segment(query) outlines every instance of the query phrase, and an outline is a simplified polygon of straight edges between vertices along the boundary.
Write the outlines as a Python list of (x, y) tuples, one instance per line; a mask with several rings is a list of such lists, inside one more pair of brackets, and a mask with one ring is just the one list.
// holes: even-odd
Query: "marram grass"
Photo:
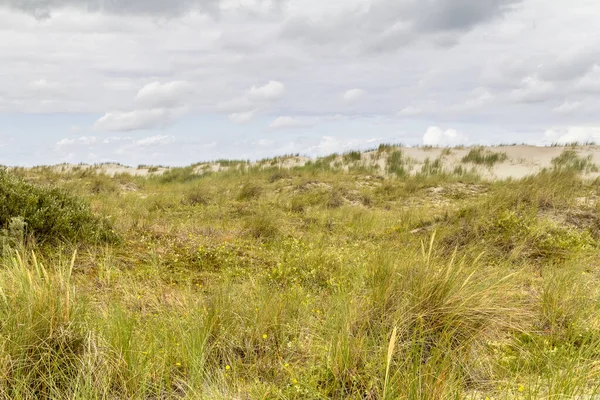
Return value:
[(108, 222), (121, 241), (97, 241), (78, 236), (40, 243), (28, 229), (23, 215), (10, 215), (2, 233), (0, 265), (0, 399), (577, 399), (591, 399), (600, 394), (599, 257), (600, 223), (597, 182), (579, 178), (580, 166), (569, 156), (556, 162), (556, 168), (522, 180), (488, 183), (473, 174), (440, 172), (434, 160), (418, 174), (405, 174), (412, 161), (386, 147), (379, 152), (394, 155), (379, 174), (353, 152), (337, 158), (362, 168), (333, 167), (334, 157), (291, 169), (256, 168), (242, 162), (224, 172), (197, 175), (192, 167), (156, 177), (98, 176), (88, 171), (56, 172), (46, 169), (18, 172), (31, 181), (43, 181), (88, 206), (94, 220)]

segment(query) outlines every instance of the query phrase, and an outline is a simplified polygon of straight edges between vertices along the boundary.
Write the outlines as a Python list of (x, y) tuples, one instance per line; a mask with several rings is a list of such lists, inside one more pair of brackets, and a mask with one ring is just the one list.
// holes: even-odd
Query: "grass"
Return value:
[(488, 167), (491, 167), (498, 163), (501, 163), (507, 160), (508, 158), (507, 154), (503, 152), (494, 152), (487, 150), (487, 151), (482, 147), (476, 147), (478, 148), (471, 149), (467, 155), (462, 158), (462, 163), (472, 163), (478, 165), (484, 165)]
[(593, 163), (591, 154), (586, 157), (579, 156), (577, 152), (573, 150), (565, 150), (557, 157), (552, 159), (551, 163), (555, 170), (572, 170), (572, 171), (588, 173), (593, 172), (598, 172), (599, 170), (597, 166)]
[[(0, 399), (223, 399), (435, 399), (592, 398), (600, 392), (599, 240), (600, 224), (597, 182), (582, 177), (587, 168), (572, 167), (572, 156), (561, 156), (555, 167), (521, 180), (486, 182), (464, 166), (457, 172), (442, 171), (440, 159), (430, 160), (410, 174), (412, 163), (398, 148), (385, 148), (387, 176), (375, 175), (370, 170), (333, 168), (343, 154), (285, 170), (247, 167), (200, 175), (191, 168), (173, 169), (161, 176), (119, 177), (46, 169), (18, 170), (19, 178), (6, 174), (3, 189), (16, 187), (36, 193), (63, 193), (74, 204), (83, 204), (92, 222), (110, 217), (120, 241), (88, 241), (57, 234), (53, 246), (43, 245), (43, 232), (30, 230), (26, 214), (13, 207), (5, 220), (0, 268)], [(54, 208), (51, 215), (64, 216), (62, 208)], [(26, 182), (51, 182), (52, 188)]]

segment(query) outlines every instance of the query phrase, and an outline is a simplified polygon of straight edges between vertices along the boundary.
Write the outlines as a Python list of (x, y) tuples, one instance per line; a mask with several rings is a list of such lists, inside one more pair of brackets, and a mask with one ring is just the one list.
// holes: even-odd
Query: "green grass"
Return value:
[[(385, 149), (387, 175), (376, 175), (369, 170), (334, 167), (337, 155), (287, 170), (252, 166), (199, 175), (191, 167), (171, 170), (161, 177), (110, 177), (82, 172), (55, 172), (51, 169), (21, 170), (3, 179), (28, 193), (62, 193), (77, 204), (83, 204), (94, 222), (109, 217), (121, 242), (82, 241), (29, 230), (25, 212), (7, 210), (0, 271), (0, 399), (266, 399), (503, 399), (592, 398), (600, 392), (600, 335), (599, 292), (600, 189), (596, 182), (581, 178), (586, 169), (569, 167), (573, 159), (563, 155), (556, 167), (517, 181), (487, 182), (462, 165), (460, 171), (442, 171), (440, 159), (429, 160), (411, 174), (411, 163), (399, 149)], [(53, 247), (40, 244), (42, 236), (56, 241)], [(62, 216), (63, 208), (52, 208), (51, 215)], [(38, 186), (42, 182), (51, 182), (52, 187)]]
[(578, 172), (583, 172), (587, 173), (592, 172), (598, 172), (598, 167), (593, 163), (591, 155), (585, 157), (581, 157), (576, 151), (572, 150), (565, 150), (557, 157), (552, 159), (551, 163), (552, 163), (554, 169), (559, 170), (570, 170)]
[(482, 147), (478, 147), (470, 150), (468, 154), (462, 158), (462, 163), (472, 163), (478, 165), (483, 165), (491, 167), (498, 163), (501, 163), (507, 160), (508, 158), (507, 154), (503, 152), (494, 152), (487, 150), (487, 151)]

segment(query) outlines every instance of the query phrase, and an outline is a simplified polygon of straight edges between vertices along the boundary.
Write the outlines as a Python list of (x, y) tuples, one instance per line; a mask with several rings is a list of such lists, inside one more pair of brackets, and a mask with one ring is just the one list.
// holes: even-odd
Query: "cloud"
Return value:
[(29, 86), (32, 89), (42, 92), (53, 92), (60, 88), (60, 84), (56, 82), (52, 82), (48, 81), (45, 79), (40, 79), (30, 83)]
[(148, 129), (161, 129), (167, 127), (173, 123), (177, 113), (172, 110), (156, 108), (158, 109), (138, 110), (123, 112), (109, 112), (95, 122), (93, 128), (100, 131), (130, 131)]
[(125, 141), (130, 141), (133, 139), (130, 137), (126, 137), (112, 136), (103, 140), (102, 143), (105, 144), (117, 143)]
[(113, 0), (109, 1), (89, 0), (44, 0), (40, 1), (32, 0), (4, 0), (3, 6), (19, 10), (41, 19), (51, 18), (53, 12), (69, 8), (79, 9), (88, 12), (122, 15), (165, 16), (175, 16), (192, 11), (217, 13), (219, 6), (219, 0), (171, 0), (167, 1), (159, 0)]
[(577, 89), (583, 92), (592, 92), (592, 93), (600, 91), (600, 65), (594, 64), (592, 68), (590, 69), (588, 73), (581, 77), (576, 84)]
[(271, 80), (266, 85), (259, 87), (254, 86), (248, 91), (247, 98), (251, 101), (272, 101), (278, 99), (282, 97), (285, 91), (285, 85), (280, 82)]
[(548, 100), (555, 91), (556, 89), (555, 83), (541, 80), (536, 76), (530, 76), (525, 78), (521, 82), (521, 87), (512, 91), (511, 95), (511, 99), (520, 103), (533, 103), (542, 102)]
[(282, 116), (275, 119), (269, 126), (270, 128), (275, 129), (292, 129), (305, 128), (310, 126), (314, 124), (314, 121), (312, 122), (293, 117), (287, 116)]
[(514, 5), (519, 4), (521, 0), (430, 0), (426, 1), (410, 0), (375, 0), (349, 9), (337, 15), (325, 15), (320, 18), (300, 17), (290, 19), (282, 31), (282, 36), (315, 45), (326, 46), (337, 52), (380, 53), (393, 52), (425, 37), (429, 37), (436, 43), (444, 45), (456, 43), (457, 35), (468, 31), (480, 24), (503, 16), (513, 9)]
[(469, 97), (465, 103), (465, 108), (477, 108), (483, 106), (492, 101), (494, 97), (489, 91), (489, 90), (483, 87), (478, 87), (471, 92)]
[(83, 136), (76, 139), (70, 138), (64, 138), (57, 142), (56, 145), (58, 147), (62, 147), (74, 145), (89, 145), (93, 144), (97, 142), (97, 138), (93, 136)]
[(286, 0), (259, 0), (247, 1), (205, 0), (95, 0), (4, 0), (3, 5), (29, 14), (39, 19), (46, 19), (51, 18), (54, 12), (61, 11), (65, 9), (77, 9), (88, 12), (112, 15), (141, 16), (166, 17), (171, 18), (194, 12), (210, 14), (217, 16), (225, 11), (242, 12), (248, 15), (252, 15), (258, 12), (266, 13), (273, 12), (279, 12)]
[(114, 111), (108, 112), (94, 123), (93, 129), (101, 131), (129, 131), (153, 129), (163, 129), (173, 124), (175, 120), (183, 115), (188, 111), (188, 107), (182, 105), (186, 97), (190, 92), (190, 87), (187, 82), (179, 81), (174, 81), (166, 83), (153, 82), (142, 87), (138, 92), (135, 99), (139, 108), (129, 111)]
[(600, 142), (600, 127), (594, 126), (573, 126), (574, 127), (548, 129), (545, 133), (545, 138), (552, 143), (564, 144), (577, 142), (582, 143), (591, 141), (596, 142)]
[(155, 135), (157, 136), (153, 136), (149, 137), (136, 141), (136, 144), (140, 146), (149, 146), (164, 145), (173, 143), (175, 141), (175, 137), (171, 135)]
[(407, 106), (398, 113), (399, 116), (407, 117), (411, 117), (419, 115), (422, 113), (422, 109), (411, 106)]
[(347, 120), (348, 118), (347, 116), (339, 114), (335, 114), (331, 115), (324, 115), (307, 117), (303, 117), (281, 116), (275, 119), (269, 126), (270, 128), (275, 129), (291, 129), (306, 128), (315, 126), (321, 123), (332, 122)]
[(222, 102), (217, 105), (217, 110), (229, 113), (228, 117), (230, 121), (238, 124), (242, 124), (251, 120), (260, 112), (265, 112), (278, 100), (283, 97), (285, 90), (285, 85), (281, 82), (272, 80), (262, 86), (253, 86), (242, 95), (229, 101)]
[(365, 149), (373, 146), (381, 140), (378, 138), (359, 138), (345, 139), (329, 136), (323, 136), (318, 143), (305, 149), (305, 153), (311, 156), (320, 156), (352, 150), (365, 150)]
[(456, 145), (464, 143), (468, 140), (467, 136), (453, 129), (444, 130), (436, 126), (431, 126), (433, 127), (429, 127), (423, 137), (423, 145), (442, 146), (447, 146)]
[(584, 76), (597, 63), (600, 58), (600, 49), (594, 46), (578, 46), (574, 48), (570, 48), (559, 54), (552, 61), (542, 64), (539, 68), (539, 72), (542, 79), (553, 81), (570, 81)]
[(569, 114), (581, 109), (582, 105), (582, 103), (578, 101), (573, 102), (567, 101), (566, 101), (559, 106), (553, 109), (553, 111), (559, 114)]
[(359, 100), (364, 97), (365, 93), (365, 91), (364, 90), (355, 88), (356, 89), (351, 89), (345, 92), (343, 96), (343, 98), (344, 102), (349, 103), (357, 102)]
[(170, 108), (183, 104), (191, 92), (191, 87), (188, 82), (180, 81), (175, 81), (164, 83), (162, 83), (155, 81), (144, 86), (139, 90), (135, 98), (136, 102), (145, 107), (152, 108)]
[(257, 111), (255, 108), (254, 110), (243, 112), (237, 113), (233, 113), (229, 114), (228, 118), (233, 122), (238, 124), (242, 124), (248, 122), (253, 119)]

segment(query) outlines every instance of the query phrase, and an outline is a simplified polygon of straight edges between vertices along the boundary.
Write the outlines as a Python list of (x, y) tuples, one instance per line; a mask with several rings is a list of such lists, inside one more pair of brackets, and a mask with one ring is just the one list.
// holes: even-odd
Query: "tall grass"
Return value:
[(471, 163), (479, 165), (483, 165), (491, 167), (498, 163), (501, 163), (507, 160), (509, 158), (505, 152), (495, 152), (487, 151), (482, 147), (476, 147), (478, 148), (471, 149), (467, 155), (462, 158), (462, 163)]
[[(56, 239), (57, 246), (39, 246), (26, 238), (27, 219), (12, 217), (5, 227), (0, 268), (0, 399), (47, 399), (302, 399), (591, 398), (599, 392), (598, 278), (598, 186), (573, 168), (554, 168), (524, 179), (493, 183), (483, 181), (464, 168), (462, 176), (440, 171), (438, 160), (430, 160), (424, 170), (410, 171), (412, 161), (394, 148), (383, 147), (389, 175), (379, 177), (366, 170), (344, 170), (335, 166), (344, 156), (334, 156), (286, 172), (270, 167), (247, 167), (199, 176), (187, 169), (169, 177), (128, 178), (136, 190), (123, 190), (123, 177), (101, 178), (100, 190), (91, 190), (97, 176), (22, 170), (23, 179), (46, 179), (72, 191), (71, 195), (89, 204), (95, 215), (111, 215), (122, 242), (90, 242), (73, 258), (72, 242)], [(116, 192), (103, 189), (106, 178), (116, 184)]]

